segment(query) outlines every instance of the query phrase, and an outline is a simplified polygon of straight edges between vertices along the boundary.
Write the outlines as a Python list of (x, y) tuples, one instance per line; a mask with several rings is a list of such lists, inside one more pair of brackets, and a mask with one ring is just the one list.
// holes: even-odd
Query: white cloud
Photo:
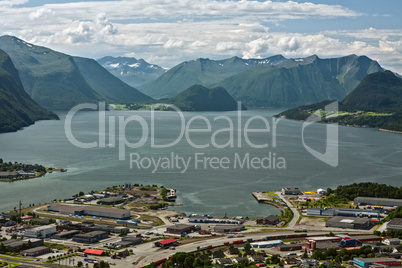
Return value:
[[(300, 23), (311, 18), (326, 22), (328, 18), (363, 18), (360, 13), (338, 5), (330, 5), (291, 1), (284, 2), (245, 0), (240, 1), (228, 0), (180, 0), (174, 1), (159, 0), (127, 1), (77, 2), (44, 5), (37, 7), (22, 7), (0, 4), (0, 13), (2, 17), (0, 32), (15, 35), (25, 40), (70, 54), (96, 58), (107, 55), (132, 55), (169, 68), (182, 61), (202, 57), (215, 58), (230, 57), (235, 55), (249, 58), (270, 56), (274, 54), (282, 54), (287, 57), (300, 57), (316, 54), (322, 57), (328, 57), (352, 54), (365, 54), (402, 73), (401, 29), (380, 29), (369, 27), (363, 29), (327, 31), (312, 33), (293, 32), (286, 28), (282, 28), (286, 20), (300, 19)], [(274, 27), (277, 32), (271, 30), (269, 26)]]
[(45, 8), (40, 8), (35, 11), (30, 13), (28, 17), (29, 17), (30, 20), (33, 20), (45, 18), (54, 14), (54, 13), (51, 9)]

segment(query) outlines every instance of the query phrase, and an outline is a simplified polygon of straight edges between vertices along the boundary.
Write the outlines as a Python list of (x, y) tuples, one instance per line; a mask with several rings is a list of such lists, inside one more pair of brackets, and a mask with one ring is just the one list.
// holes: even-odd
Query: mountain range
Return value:
[(0, 50), (0, 133), (16, 131), (22, 127), (29, 126), (38, 120), (53, 119), (58, 119), (58, 116), (35, 103), (32, 99), (25, 91), (20, 80), (18, 73), (9, 56), (2, 50)]
[(207, 87), (214, 87), (218, 85), (218, 83), (226, 78), (230, 77), (257, 66), (262, 65), (275, 65), (286, 59), (282, 56), (278, 55), (264, 59), (243, 59), (236, 57), (222, 60), (198, 59), (184, 62), (170, 69), (155, 80), (143, 86), (143, 92), (148, 95), (154, 98), (171, 98), (193, 85), (201, 85)]
[(138, 59), (130, 57), (118, 57), (107, 56), (96, 60), (103, 67), (115, 76), (120, 79), (124, 82), (133, 87), (137, 88), (141, 90), (143, 85), (156, 79), (164, 73), (166, 72), (166, 69), (154, 64), (151, 64), (142, 59)]
[(208, 59), (199, 59), (182, 63), (169, 70), (154, 81), (144, 85), (144, 93), (154, 98), (169, 98), (175, 96), (190, 86), (196, 84), (208, 87), (223, 87), (238, 101), (242, 102), (251, 107), (294, 107), (300, 105), (310, 104), (319, 101), (330, 99), (342, 99), (356, 87), (367, 74), (384, 70), (378, 63), (365, 56), (351, 55), (337, 58), (321, 59), (315, 55), (304, 58), (287, 59), (280, 55), (263, 59), (242, 59), (235, 57), (224, 60), (215, 61)]
[[(337, 58), (321, 59), (315, 55), (304, 58), (286, 59), (281, 54), (263, 59), (243, 59), (236, 57), (220, 60), (198, 59), (181, 63), (167, 71), (161, 67), (147, 63), (143, 60), (125, 57), (105, 57), (98, 60), (71, 56), (47, 48), (34, 45), (12, 36), (1, 36), (0, 46), (10, 57), (19, 73), (20, 78), (26, 92), (39, 104), (51, 110), (62, 110), (69, 109), (78, 103), (105, 101), (109, 103), (127, 103), (152, 102), (152, 98), (160, 99), (176, 97), (182, 92), (194, 85), (198, 85), (209, 88), (224, 87), (236, 101), (240, 101), (249, 107), (293, 107), (331, 99), (341, 100), (357, 86), (367, 74), (385, 70), (377, 62), (365, 56), (351, 55)], [(127, 79), (139, 78), (136, 83), (141, 84), (143, 93), (121, 81), (125, 73)]]
[[(383, 72), (378, 72), (367, 75), (357, 87), (340, 102), (338, 104), (338, 112), (337, 116), (330, 116), (325, 114), (321, 122), (332, 123), (338, 123), (343, 125), (347, 125), (371, 127), (376, 127), (388, 130), (402, 132), (402, 79), (398, 77), (390, 71)], [(295, 108), (283, 112), (278, 115), (290, 119), (301, 120), (305, 120), (319, 110), (325, 111), (325, 106), (337, 100), (328, 100), (319, 103)]]
[(134, 88), (129, 86), (108, 72), (94, 60), (80, 57), (75, 57), (52, 50), (48, 48), (34, 45), (12, 36), (2, 36), (0, 39), (0, 49), (3, 49), (10, 57), (19, 73), (20, 78), (26, 92), (39, 104), (51, 110), (64, 110), (69, 109), (80, 103), (87, 102), (107, 101), (128, 102), (144, 101), (152, 99)]

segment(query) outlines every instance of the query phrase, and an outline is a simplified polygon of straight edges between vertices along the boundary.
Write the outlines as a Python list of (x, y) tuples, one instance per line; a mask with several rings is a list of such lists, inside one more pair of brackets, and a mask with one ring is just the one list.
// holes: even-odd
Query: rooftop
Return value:
[(29, 249), (23, 250), (20, 252), (27, 253), (32, 253), (43, 250), (48, 249), (50, 248), (43, 246), (38, 246), (40, 247), (36, 247)]
[(84, 252), (84, 253), (96, 255), (101, 255), (105, 252), (102, 250), (90, 249), (86, 249)]
[(391, 220), (388, 224), (389, 225), (402, 225), (402, 218), (395, 218)]
[(171, 238), (168, 239), (159, 241), (158, 242), (158, 243), (164, 245), (172, 243), (174, 243), (177, 241), (175, 239)]

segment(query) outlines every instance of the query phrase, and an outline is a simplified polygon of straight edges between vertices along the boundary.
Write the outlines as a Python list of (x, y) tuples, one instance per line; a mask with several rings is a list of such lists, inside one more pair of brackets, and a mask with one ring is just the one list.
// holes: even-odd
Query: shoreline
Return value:
[(14, 182), (26, 180), (29, 180), (37, 178), (43, 177), (47, 174), (51, 174), (55, 172), (67, 172), (67, 169), (59, 168), (57, 169), (53, 169), (43, 173), (44, 172), (39, 173), (38, 175), (32, 176), (24, 176), (8, 178), (0, 178), (0, 182)]
[[(333, 123), (329, 122), (324, 122), (320, 121), (314, 123), (327, 124), (337, 124), (341, 126), (352, 127), (358, 128), (377, 129), (380, 131), (387, 132), (391, 133), (402, 134), (402, 131), (397, 131), (385, 129), (378, 127), (372, 127), (365, 125), (355, 125), (343, 124), (339, 122), (335, 122)], [(293, 119), (282, 116), (273, 116), (274, 118), (278, 118), (288, 120), (300, 122), (308, 122), (305, 120)]]
[(381, 131), (387, 132), (391, 133), (402, 134), (402, 131), (397, 131), (391, 130), (380, 128), (378, 129)]

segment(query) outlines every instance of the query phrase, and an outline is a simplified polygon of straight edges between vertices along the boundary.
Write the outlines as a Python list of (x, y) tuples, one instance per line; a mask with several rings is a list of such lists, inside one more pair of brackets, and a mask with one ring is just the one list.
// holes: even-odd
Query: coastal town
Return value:
[[(263, 267), (267, 266), (296, 267), (338, 267), (342, 266), (373, 267), (401, 266), (402, 245), (399, 238), (402, 227), (402, 219), (397, 217), (388, 220), (390, 215), (398, 214), (402, 199), (363, 197), (356, 197), (348, 206), (330, 207), (314, 207), (317, 202), (324, 203), (331, 199), (325, 189), (303, 191), (296, 187), (285, 187), (278, 191), (253, 192), (250, 198), (254, 197), (256, 201), (277, 207), (282, 215), (263, 215), (258, 218), (249, 218), (245, 215), (230, 217), (214, 217), (210, 215), (185, 214), (165, 209), (176, 204), (177, 190), (155, 185), (140, 185), (127, 183), (88, 193), (80, 192), (70, 197), (45, 204), (24, 206), (20, 204), (14, 210), (2, 213), (0, 217), (1, 232), (0, 251), (1, 267), (14, 267), (19, 264), (28, 267), (241, 267)], [(183, 255), (188, 256), (181, 260), (176, 256)], [(187, 264), (179, 262), (186, 260)]]

